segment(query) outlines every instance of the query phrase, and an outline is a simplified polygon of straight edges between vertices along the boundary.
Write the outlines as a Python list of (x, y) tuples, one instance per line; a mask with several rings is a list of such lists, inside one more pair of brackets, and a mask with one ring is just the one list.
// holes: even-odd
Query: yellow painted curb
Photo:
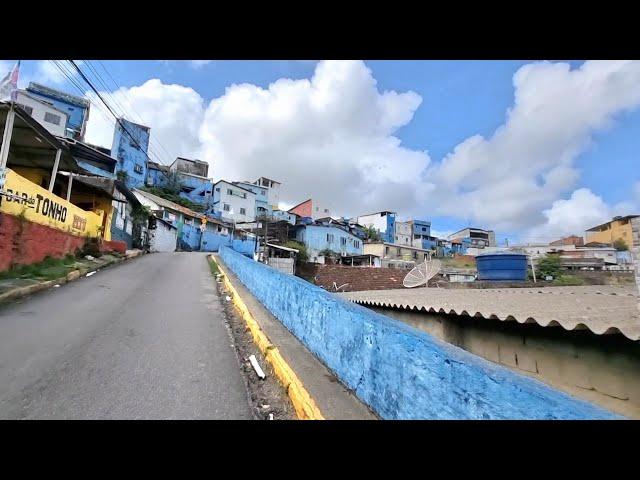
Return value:
[[(218, 262), (215, 262), (222, 276), (225, 286), (232, 294), (232, 301), (239, 310), (249, 329), (256, 344), (272, 367), (278, 379), (285, 388), (299, 419), (314, 420), (325, 420), (313, 399), (309, 394), (300, 380), (284, 359), (278, 350), (269, 340), (249, 311), (246, 305), (236, 291)], [(214, 261), (213, 256), (208, 256)]]

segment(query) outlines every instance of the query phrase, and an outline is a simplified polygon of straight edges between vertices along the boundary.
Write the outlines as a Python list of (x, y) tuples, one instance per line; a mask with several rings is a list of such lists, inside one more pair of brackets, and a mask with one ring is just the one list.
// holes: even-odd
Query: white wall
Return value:
[(379, 212), (375, 214), (365, 215), (357, 218), (357, 223), (366, 227), (370, 227), (372, 226), (376, 229), (381, 232), (385, 232), (387, 228), (387, 216), (381, 216)]
[(331, 209), (325, 204), (318, 202), (314, 199), (312, 201), (312, 213), (311, 218), (315, 220), (315, 219), (327, 217), (331, 217)]
[[(51, 133), (58, 136), (65, 136), (65, 132), (68, 116), (66, 113), (59, 110), (40, 101), (34, 99), (27, 94), (21, 91), (17, 92), (17, 102), (18, 104), (27, 106), (32, 108), (31, 116)], [(58, 125), (45, 121), (45, 116), (46, 112), (59, 117), (60, 121)]]
[(172, 252), (176, 250), (177, 236), (177, 231), (175, 228), (171, 228), (159, 220), (156, 223), (156, 229), (149, 230), (150, 248), (150, 252)]
[[(214, 201), (218, 202), (215, 206), (215, 210), (220, 212), (223, 217), (240, 222), (251, 222), (255, 220), (255, 193), (242, 189), (235, 185), (220, 181), (214, 187)], [(229, 211), (224, 211), (224, 205), (229, 205)], [(232, 190), (233, 194), (229, 194), (227, 190)], [(245, 213), (240, 213), (243, 208)], [(238, 195), (244, 195), (244, 197)]]

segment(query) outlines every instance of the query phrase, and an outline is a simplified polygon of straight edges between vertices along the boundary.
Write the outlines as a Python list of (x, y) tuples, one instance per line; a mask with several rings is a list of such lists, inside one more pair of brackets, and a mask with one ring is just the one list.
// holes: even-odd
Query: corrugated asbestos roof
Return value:
[(542, 327), (560, 326), (567, 330), (580, 330), (587, 329), (597, 335), (619, 333), (634, 341), (640, 340), (640, 314), (637, 306), (638, 302), (637, 289), (633, 286), (586, 286), (578, 287), (507, 288), (501, 289), (449, 289), (427, 288), (349, 292), (338, 294), (358, 304), (449, 314), (463, 315), (523, 323), (536, 323)]

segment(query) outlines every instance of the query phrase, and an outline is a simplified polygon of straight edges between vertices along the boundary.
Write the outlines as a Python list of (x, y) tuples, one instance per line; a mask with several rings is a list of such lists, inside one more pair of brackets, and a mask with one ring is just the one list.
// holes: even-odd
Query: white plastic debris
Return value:
[(59, 287), (61, 286), (59, 284), (55, 284), (54, 287), (54, 288)]
[(274, 416), (273, 413), (270, 413), (268, 418), (270, 419), (268, 420), (274, 420)]
[(85, 258), (85, 259), (90, 260), (94, 260), (94, 257), (90, 255), (86, 255)]
[(227, 301), (231, 301), (231, 297), (227, 295), (226, 297), (225, 295), (225, 300)]
[(266, 404), (264, 404), (260, 406), (264, 409), (266, 409), (270, 408), (270, 405)]
[(88, 273), (87, 272), (86, 277), (89, 277), (95, 274), (96, 272), (97, 271), (93, 271)]
[(266, 376), (258, 363), (256, 358), (254, 354), (249, 357), (249, 360), (252, 366), (260, 379), (264, 379), (267, 377)]

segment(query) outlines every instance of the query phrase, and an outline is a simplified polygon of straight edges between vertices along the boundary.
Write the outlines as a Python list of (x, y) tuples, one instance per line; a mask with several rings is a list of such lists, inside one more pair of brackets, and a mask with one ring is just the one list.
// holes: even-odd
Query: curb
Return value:
[(227, 275), (213, 255), (207, 257), (214, 261), (223, 277), (224, 284), (231, 293), (233, 302), (240, 312), (248, 327), (256, 344), (272, 367), (279, 381), (285, 388), (299, 419), (308, 420), (321, 420), (325, 419), (315, 402), (293, 370), (282, 357), (277, 347), (273, 345), (262, 330), (229, 280)]
[[(70, 271), (66, 276), (51, 280), (16, 288), (4, 293), (0, 294), (0, 304), (9, 301), (24, 297), (31, 294), (51, 288), (55, 285), (62, 285), (76, 280), (83, 277), (91, 270), (85, 267)], [(141, 256), (144, 253), (139, 253), (137, 254), (131, 255), (116, 259), (97, 268), (103, 269), (122, 262)]]

